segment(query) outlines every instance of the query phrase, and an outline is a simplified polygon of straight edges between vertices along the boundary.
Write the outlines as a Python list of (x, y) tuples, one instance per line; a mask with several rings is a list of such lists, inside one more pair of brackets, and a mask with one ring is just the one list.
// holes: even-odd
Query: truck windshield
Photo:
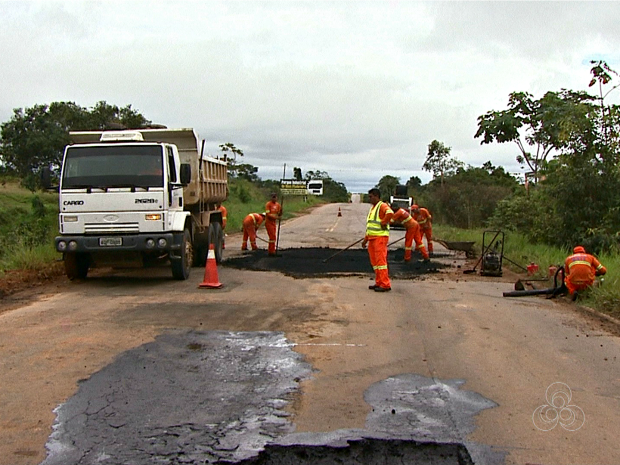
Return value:
[(134, 145), (111, 145), (105, 146), (69, 147), (66, 152), (63, 169), (62, 188), (83, 188), (96, 187), (100, 188), (115, 187), (163, 187), (163, 159), (161, 146), (155, 145), (144, 146)]

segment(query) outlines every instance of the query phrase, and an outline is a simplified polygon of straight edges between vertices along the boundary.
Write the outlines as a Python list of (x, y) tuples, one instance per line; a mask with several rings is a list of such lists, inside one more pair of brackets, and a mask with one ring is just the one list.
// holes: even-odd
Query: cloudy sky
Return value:
[[(620, 2), (529, 2), (290, 1), (264, 2), (162, 1), (0, 1), (0, 123), (10, 119), (13, 109), (66, 100), (91, 109), (100, 100), (120, 106), (130, 105), (150, 120), (171, 127), (194, 127), (212, 155), (217, 155), (219, 143), (232, 142), (246, 153), (241, 161), (258, 167), (261, 179), (277, 179), (292, 176), (293, 167), (325, 171), (353, 192), (365, 192), (386, 175), (398, 176), (404, 183), (413, 175), (428, 183), (432, 175), (421, 170), (430, 141), (437, 139), (452, 148), (451, 154), (468, 165), (480, 166), (488, 160), (514, 173), (525, 172), (515, 161), (516, 145), (482, 145), (474, 137), (478, 117), (490, 110), (505, 110), (510, 91), (528, 91), (538, 98), (548, 91), (588, 90), (591, 59), (602, 59), (620, 73)], [(620, 88), (608, 97), (611, 103), (620, 103)]]

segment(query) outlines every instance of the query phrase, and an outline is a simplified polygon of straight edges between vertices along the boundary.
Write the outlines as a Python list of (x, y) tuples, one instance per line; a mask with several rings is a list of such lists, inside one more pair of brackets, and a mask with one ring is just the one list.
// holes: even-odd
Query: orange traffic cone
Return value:
[(339, 207), (338, 214), (337, 216), (339, 217), (342, 217), (341, 209)]
[(224, 285), (219, 282), (215, 252), (214, 245), (210, 244), (209, 250), (206, 263), (205, 272), (204, 278), (202, 283), (197, 287), (202, 288), (220, 288)]

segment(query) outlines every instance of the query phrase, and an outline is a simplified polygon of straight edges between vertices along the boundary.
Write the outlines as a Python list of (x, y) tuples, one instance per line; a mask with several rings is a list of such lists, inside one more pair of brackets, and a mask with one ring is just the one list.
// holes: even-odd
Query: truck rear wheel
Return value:
[(64, 263), (66, 276), (71, 280), (78, 279), (85, 279), (87, 276), (90, 262), (88, 254), (74, 253), (64, 253)]
[(182, 243), (180, 251), (180, 258), (172, 260), (171, 264), (172, 274), (175, 279), (180, 280), (184, 280), (188, 279), (190, 274), (193, 254), (191, 238), (189, 230), (185, 229), (183, 235)]
[(214, 222), (209, 225), (209, 250), (212, 243), (214, 245), (214, 249), (216, 261), (217, 265), (221, 263), (222, 259), (223, 230), (220, 223)]

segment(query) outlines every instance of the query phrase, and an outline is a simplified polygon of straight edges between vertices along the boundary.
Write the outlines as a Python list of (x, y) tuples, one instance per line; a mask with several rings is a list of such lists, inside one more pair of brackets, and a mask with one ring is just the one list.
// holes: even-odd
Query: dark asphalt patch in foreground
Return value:
[(154, 341), (124, 353), (103, 369), (81, 383), (77, 393), (56, 409), (57, 419), (47, 444), (48, 456), (42, 465), (197, 464), (280, 464), (284, 465), (315, 464), (385, 465), (394, 463), (447, 464), (498, 464), (503, 462), (503, 455), (465, 439), (474, 429), (473, 416), (496, 405), (475, 392), (461, 390), (462, 380), (444, 381), (412, 374), (394, 376), (369, 386), (363, 397), (372, 409), (366, 420), (366, 428), (314, 433), (294, 433), (294, 423), (285, 408), (299, 388), (299, 383), (311, 376), (311, 368), (280, 332), (174, 331), (157, 337)]
[[(292, 248), (279, 250), (277, 256), (269, 256), (265, 250), (250, 251), (240, 256), (226, 259), (222, 265), (240, 269), (259, 271), (277, 271), (296, 278), (336, 277), (348, 275), (373, 274), (367, 250), (361, 248), (345, 250), (326, 248)], [(403, 261), (404, 249), (398, 250), (390, 250), (388, 254), (388, 266), (390, 278), (397, 279), (414, 279), (432, 273), (438, 273), (440, 269), (450, 266), (433, 260), (425, 263), (414, 254), (414, 258), (409, 262)]]

